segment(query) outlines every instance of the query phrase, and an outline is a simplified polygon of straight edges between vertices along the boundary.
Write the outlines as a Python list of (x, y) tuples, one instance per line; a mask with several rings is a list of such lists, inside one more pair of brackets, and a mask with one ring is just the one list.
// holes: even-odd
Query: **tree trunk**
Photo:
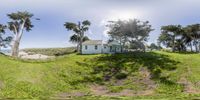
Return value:
[(22, 24), (20, 25), (20, 29), (18, 33), (17, 31), (15, 32), (16, 34), (14, 38), (14, 40), (12, 46), (12, 56), (17, 57), (18, 57), (19, 50), (19, 46), (20, 42), (23, 32), (26, 19), (24, 19)]
[(80, 52), (82, 55), (82, 46), (83, 36), (81, 36), (80, 43)]
[(197, 44), (196, 42), (195, 47), (196, 52), (198, 52), (198, 49)]
[(19, 41), (17, 41), (15, 40), (12, 46), (12, 56), (14, 57), (18, 57), (19, 47)]
[(121, 48), (122, 52), (126, 51), (125, 48), (125, 41), (124, 41)]
[(122, 53), (122, 40), (120, 36), (120, 48), (121, 48), (120, 52)]
[(193, 52), (192, 45), (191, 41), (190, 43), (190, 48), (192, 53)]
[(195, 38), (194, 40), (195, 52), (198, 52), (197, 41)]
[(198, 41), (199, 47), (199, 51), (197, 52), (200, 52), (200, 43)]
[(76, 52), (79, 52), (79, 43), (77, 43)]
[(176, 51), (175, 50), (175, 36), (173, 36), (173, 40), (172, 47), (172, 52)]

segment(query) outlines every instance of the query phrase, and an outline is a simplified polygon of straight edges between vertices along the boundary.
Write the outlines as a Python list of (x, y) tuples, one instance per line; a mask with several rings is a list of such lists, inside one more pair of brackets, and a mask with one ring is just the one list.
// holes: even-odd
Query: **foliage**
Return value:
[(130, 47), (128, 48), (133, 49), (145, 51), (145, 46), (142, 42), (138, 41), (134, 41), (136, 40), (130, 42)]
[(173, 48), (172, 49), (172, 51), (180, 51), (178, 52), (186, 51), (186, 48), (189, 46), (191, 49), (191, 51), (193, 51), (192, 48), (194, 46), (196, 50), (197, 53), (199, 50), (200, 42), (199, 44), (200, 35), (199, 30), (200, 32), (200, 24), (191, 24), (193, 25), (188, 25), (184, 27), (183, 27), (180, 25), (174, 25), (162, 26), (161, 31), (162, 29), (162, 32), (158, 39), (159, 43), (161, 43), (167, 47)]
[(127, 78), (127, 74), (122, 72), (121, 73), (117, 73), (115, 77), (115, 78), (121, 80), (119, 79), (123, 79)]
[(9, 22), (8, 23), (9, 28), (12, 32), (13, 31), (14, 34), (17, 34), (20, 30), (21, 32), (20, 28), (23, 26), (21, 26), (24, 22), (24, 26), (26, 30), (26, 31), (30, 31), (33, 26), (31, 22), (31, 19), (29, 18), (33, 17), (33, 14), (30, 13), (26, 11), (22, 12), (19, 11), (19, 12), (8, 14), (6, 15), (13, 21)]
[(183, 35), (183, 39), (186, 45), (187, 44), (190, 46), (192, 46), (192, 43), (195, 47), (197, 53), (199, 50), (198, 51), (198, 46), (200, 43), (199, 44), (200, 35), (199, 30), (200, 32), (200, 24), (191, 24), (193, 25), (189, 25), (184, 28), (185, 33)]
[(82, 22), (78, 22), (78, 24), (70, 22), (66, 22), (64, 25), (67, 30), (68, 28), (68, 32), (70, 30), (76, 33), (75, 34), (75, 35), (72, 36), (70, 40), (73, 39), (74, 42), (74, 36), (78, 37), (79, 38), (81, 39), (78, 39), (77, 47), (77, 51), (81, 53), (82, 53), (81, 49), (82, 51), (82, 43), (84, 40), (85, 38), (86, 40), (85, 33), (87, 31), (88, 31), (90, 25), (91, 25), (90, 21), (86, 20)]
[(0, 25), (0, 33), (5, 33), (6, 26), (1, 24)]
[[(70, 42), (74, 43), (78, 43), (80, 41), (80, 37), (77, 37), (79, 36), (75, 34), (70, 37)], [(83, 37), (83, 42), (88, 40), (90, 39), (86, 36)]]
[(5, 33), (5, 29), (8, 28), (4, 25), (0, 24), (0, 48), (3, 47), (4, 47), (4, 48), (8, 46), (12, 40), (12, 37), (10, 36), (6, 36)]
[(162, 32), (159, 38), (159, 42), (160, 42), (167, 46), (167, 47), (171, 47), (173, 52), (174, 50), (175, 52), (176, 47), (175, 49), (176, 45), (175, 47), (176, 36), (181, 35), (183, 31), (182, 28), (182, 26), (180, 25), (169, 25), (167, 26), (162, 26), (161, 28)]
[(151, 50), (160, 50), (161, 48), (161, 47), (156, 45), (155, 43), (151, 43), (149, 47)]
[[(113, 21), (109, 21), (109, 24), (107, 26), (109, 29), (108, 34), (110, 35), (111, 39), (112, 40), (116, 40), (120, 42), (124, 47), (127, 42), (130, 44), (138, 43), (141, 44), (141, 43), (144, 44), (141, 42), (147, 41), (147, 39), (149, 35), (149, 33), (153, 30), (149, 24), (149, 22), (147, 21), (142, 21), (135, 19), (131, 19), (127, 21), (125, 20), (121, 21), (123, 20)], [(140, 46), (139, 48), (143, 46), (139, 45)]]

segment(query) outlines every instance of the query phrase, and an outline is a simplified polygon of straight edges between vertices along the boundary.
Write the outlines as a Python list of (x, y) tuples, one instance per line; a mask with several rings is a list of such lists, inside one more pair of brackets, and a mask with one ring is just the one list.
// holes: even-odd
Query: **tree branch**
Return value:
[(16, 34), (17, 33), (17, 29), (15, 25), (13, 23), (12, 25), (14, 28), (14, 33)]

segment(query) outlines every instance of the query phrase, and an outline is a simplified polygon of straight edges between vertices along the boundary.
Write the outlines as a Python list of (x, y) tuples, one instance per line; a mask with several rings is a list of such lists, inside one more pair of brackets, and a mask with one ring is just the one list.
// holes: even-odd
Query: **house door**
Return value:
[(110, 46), (110, 52), (112, 52), (112, 46)]

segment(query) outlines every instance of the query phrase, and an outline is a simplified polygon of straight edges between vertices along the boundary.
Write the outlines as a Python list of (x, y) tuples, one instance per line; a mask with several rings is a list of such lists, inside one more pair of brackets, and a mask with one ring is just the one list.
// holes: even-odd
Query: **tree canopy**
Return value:
[(107, 26), (109, 29), (108, 33), (111, 38), (111, 39), (116, 40), (118, 40), (124, 47), (126, 43), (138, 45), (141, 45), (137, 47), (144, 47), (144, 46), (143, 42), (148, 40), (147, 39), (148, 37), (150, 32), (153, 31), (152, 26), (148, 24), (150, 23), (147, 21), (141, 21), (137, 19), (132, 19), (128, 20), (123, 20), (113, 21), (109, 21), (109, 24)]
[(5, 31), (7, 27), (5, 26), (7, 25), (0, 24), (0, 48), (3, 47), (7, 47), (7, 45), (9, 45), (12, 39), (12, 37), (10, 36), (5, 36)]
[(70, 36), (70, 40), (74, 41), (74, 43), (76, 38), (81, 38), (79, 39), (78, 39), (77, 48), (77, 52), (78, 50), (81, 54), (82, 53), (81, 49), (82, 51), (82, 43), (84, 40), (85, 38), (86, 40), (85, 33), (85, 32), (89, 30), (89, 26), (91, 25), (90, 21), (86, 20), (82, 22), (78, 22), (77, 24), (72, 22), (66, 22), (64, 25), (67, 30), (70, 31), (70, 30), (74, 32), (75, 33), (71, 38)]
[[(33, 26), (31, 22), (31, 19), (29, 18), (33, 17), (33, 14), (30, 13), (26, 11), (22, 12), (18, 12), (9, 14), (6, 15), (12, 20), (9, 22), (8, 23), (9, 29), (15, 33), (19, 32), (21, 30), (19, 29), (23, 27), (22, 26), (24, 27), (26, 31), (30, 31), (31, 30)], [(23, 23), (25, 25), (22, 25)]]
[[(187, 47), (189, 46), (191, 49), (192, 52), (193, 50), (192, 51), (193, 46), (195, 46), (196, 52), (198, 52), (200, 48), (200, 24), (191, 24), (193, 25), (188, 25), (184, 27), (183, 27), (180, 25), (172, 25), (162, 26), (161, 29), (161, 33), (158, 39), (158, 41), (167, 47), (173, 48), (172, 49), (173, 51), (177, 51), (175, 50), (182, 51), (186, 51)], [(199, 49), (198, 47), (199, 44)]]
[[(80, 41), (80, 37), (77, 35), (75, 34), (70, 37), (70, 42), (74, 43), (78, 43)], [(86, 36), (83, 37), (83, 42), (88, 40), (90, 39)]]

